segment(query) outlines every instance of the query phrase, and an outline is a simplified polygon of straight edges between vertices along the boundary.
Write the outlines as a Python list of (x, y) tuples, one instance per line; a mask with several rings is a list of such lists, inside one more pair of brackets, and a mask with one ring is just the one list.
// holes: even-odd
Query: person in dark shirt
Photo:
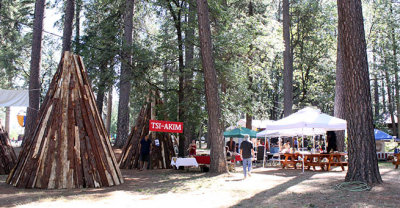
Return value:
[(331, 153), (332, 152), (337, 151), (336, 136), (335, 132), (333, 131), (328, 131), (327, 134), (327, 142), (328, 144), (327, 149), (327, 153)]
[(230, 152), (236, 152), (236, 142), (232, 140), (234, 139), (232, 138), (231, 136), (230, 141), (229, 140), (226, 144), (226, 146), (228, 146)]
[(141, 171), (147, 168), (148, 164), (149, 160), (150, 162), (151, 145), (152, 141), (149, 139), (149, 135), (146, 135), (140, 142), (140, 158), (139, 156), (140, 164), (140, 171)]
[(246, 178), (248, 176), (246, 175), (251, 176), (252, 157), (254, 156), (254, 146), (250, 139), (249, 135), (245, 135), (244, 137), (244, 141), (241, 143), (240, 148), (240, 153), (242, 157), (243, 161), (243, 166), (244, 178)]

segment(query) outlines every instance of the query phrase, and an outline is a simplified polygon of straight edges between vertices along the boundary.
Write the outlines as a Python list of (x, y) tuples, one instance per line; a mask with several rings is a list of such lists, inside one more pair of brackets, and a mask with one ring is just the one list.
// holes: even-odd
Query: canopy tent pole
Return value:
[(313, 135), (313, 148), (314, 152), (311, 153), (315, 153), (315, 135)]
[(268, 145), (270, 152), (271, 150), (271, 141), (269, 137), (268, 139)]
[(263, 163), (263, 168), (265, 168), (265, 163), (266, 149), (266, 135), (264, 138), (264, 143), (263, 148), (264, 148)]
[[(302, 171), (304, 174), (304, 151), (305, 150), (301, 151), (302, 155)], [(304, 135), (302, 135), (303, 145), (304, 147)]]

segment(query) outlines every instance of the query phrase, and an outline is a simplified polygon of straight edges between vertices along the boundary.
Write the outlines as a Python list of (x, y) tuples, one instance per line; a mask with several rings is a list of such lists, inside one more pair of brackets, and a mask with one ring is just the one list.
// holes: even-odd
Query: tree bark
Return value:
[(252, 129), (252, 116), (248, 113), (246, 113), (246, 128), (251, 129)]
[[(384, 70), (386, 83), (388, 100), (388, 108), (391, 120), (392, 127), (392, 131), (393, 135), (396, 135), (395, 119), (394, 114), (394, 106), (395, 106), (393, 102), (392, 91), (392, 85), (391, 83), (389, 74), (387, 64), (387, 57), (385, 57), (385, 63), (384, 65), (386, 66)], [(385, 96), (385, 94), (382, 95)]]
[(194, 27), (196, 19), (195, 15), (196, 11), (194, 0), (188, 0), (189, 13), (187, 19), (187, 28), (185, 31), (185, 62), (184, 85), (184, 100), (183, 100), (185, 104), (184, 121), (185, 126), (183, 130), (184, 138), (186, 138), (185, 149), (188, 149), (189, 145), (191, 141), (194, 137), (194, 127), (191, 121), (190, 114), (191, 110), (188, 108), (192, 107), (188, 104), (191, 100), (192, 96), (192, 89), (193, 69), (194, 47)]
[(96, 105), (100, 115), (102, 119), (103, 117), (103, 110), (104, 100), (106, 88), (107, 77), (106, 73), (107, 69), (107, 63), (106, 61), (102, 61), (104, 62), (100, 64), (100, 76), (99, 80), (97, 93), (96, 100)]
[[(185, 113), (185, 109), (184, 96), (185, 98), (184, 89), (184, 65), (183, 48), (182, 25), (181, 19), (182, 19), (181, 13), (182, 11), (181, 5), (183, 5), (178, 1), (177, 0), (179, 6), (177, 6), (177, 11), (174, 11), (171, 4), (173, 2), (168, 2), (168, 8), (173, 18), (175, 27), (176, 29), (178, 44), (178, 50), (179, 54), (178, 59), (179, 83), (178, 96), (178, 121), (184, 121)], [(178, 156), (183, 158), (186, 154), (185, 147), (186, 139), (184, 134), (179, 134), (179, 148), (178, 146), (179, 151)]]
[(284, 55), (284, 117), (288, 116), (293, 113), (292, 112), (293, 100), (293, 55), (291, 47), (290, 32), (290, 15), (289, 10), (290, 6), (289, 4), (289, 0), (283, 0), (283, 36), (285, 48)]
[(36, 0), (35, 7), (35, 15), (33, 25), (32, 49), (31, 52), (30, 73), (29, 82), (29, 106), (27, 110), (27, 116), (25, 128), (25, 136), (24, 143), (31, 138), (31, 133), (35, 128), (38, 114), (40, 99), (40, 66), (41, 62), (42, 42), (42, 36), (44, 12), (45, 8), (45, 0)]
[(76, 0), (76, 5), (75, 3), (76, 8), (75, 13), (75, 54), (80, 54), (81, 47), (80, 42), (80, 14), (81, 10), (82, 0)]
[[(6, 113), (5, 118), (5, 131), (9, 133), (10, 133), (10, 107), (5, 107), (6, 112), (4, 113)], [(12, 80), (13, 76), (11, 75), (9, 75), (8, 78), (8, 88), (11, 89), (12, 89)], [(1, 126), (1, 122), (0, 124)]]
[(96, 100), (96, 105), (98, 109), (99, 113), (101, 117), (102, 118), (103, 118), (103, 114), (102, 109), (103, 111), (103, 106), (105, 94), (105, 88), (102, 86), (100, 86), (97, 93)]
[(128, 136), (129, 126), (129, 100), (131, 87), (130, 76), (130, 70), (132, 63), (132, 55), (131, 50), (132, 40), (133, 20), (134, 0), (126, 0), (126, 7), (124, 19), (124, 37), (121, 69), (120, 80), (120, 93), (118, 111), (117, 132), (116, 147), (122, 147), (126, 141)]
[(109, 91), (108, 93), (107, 106), (107, 110), (106, 125), (106, 129), (109, 135), (111, 135), (111, 131), (110, 133), (111, 127), (111, 120), (112, 116), (111, 118), (112, 112), (112, 97), (113, 87), (111, 86)]
[(66, 4), (65, 13), (64, 23), (63, 36), (62, 52), (67, 51), (71, 51), (71, 43), (73, 27), (74, 12), (75, 6), (75, 0), (67, 0)]
[[(5, 107), (5, 114), (6, 112), (5, 119), (5, 130), (6, 132), (10, 132), (10, 107)], [(1, 126), (1, 122), (0, 124)]]
[[(345, 115), (344, 88), (343, 66), (343, 62), (342, 51), (340, 45), (340, 33), (338, 36), (337, 52), (336, 73), (335, 97), (334, 112), (334, 116), (342, 119), (346, 119)], [(337, 131), (336, 134), (336, 140), (338, 151), (343, 152), (345, 151), (345, 132), (343, 131)]]
[[(251, 93), (250, 98), (250, 102), (247, 106), (246, 104), (247, 111), (246, 116), (246, 128), (251, 129), (252, 129), (252, 116), (253, 114), (251, 102), (254, 96), (254, 95), (252, 92), (252, 85), (253, 79), (250, 72), (250, 68), (248, 68), (247, 73), (247, 77), (249, 82), (248, 85), (248, 91)], [(248, 12), (250, 17), (254, 15), (254, 9), (252, 1), (250, 0), (249, 4), (248, 5)], [(251, 52), (253, 48), (253, 44), (250, 44), (249, 47), (249, 51), (248, 53), (249, 57), (248, 57), (251, 61), (252, 57)]]
[(374, 75), (374, 115), (375, 113), (374, 118), (376, 121), (379, 117), (379, 111), (380, 113), (379, 109), (380, 107), (379, 100), (379, 91), (378, 80), (377, 75)]
[(377, 65), (376, 58), (376, 52), (377, 54), (376, 47), (376, 42), (374, 42), (373, 51), (373, 67), (375, 72), (374, 77), (374, 120), (377, 120), (379, 117), (379, 106), (380, 108), (379, 99), (379, 92), (378, 79), (377, 72), (378, 70), (376, 66)]
[(346, 116), (348, 123), (348, 154), (349, 158), (348, 165), (348, 170), (345, 181), (362, 181), (370, 184), (381, 183), (382, 181), (379, 171), (374, 134), (371, 99), (369, 76), (365, 36), (361, 0), (348, 1), (338, 0), (338, 16), (339, 22), (338, 27), (340, 38), (340, 47), (343, 51), (342, 55), (344, 76)]
[(391, 15), (390, 20), (391, 29), (392, 49), (392, 68), (394, 69), (395, 77), (395, 96), (396, 102), (397, 109), (396, 107), (397, 113), (397, 135), (396, 133), (397, 138), (400, 138), (400, 127), (399, 123), (400, 119), (400, 97), (399, 78), (398, 73), (397, 52), (397, 46), (395, 30), (394, 22), (393, 5), (392, 7), (393, 2), (390, 2), (390, 11)]
[(386, 100), (385, 96), (386, 98), (385, 94), (386, 96), (385, 85), (385, 79), (383, 78), (382, 77), (381, 81), (382, 101), (382, 111), (385, 112), (386, 112), (387, 107), (386, 104)]
[(217, 75), (214, 64), (213, 56), (209, 18), (209, 10), (207, 0), (197, 0), (198, 23), (199, 31), (200, 43), (202, 66), (204, 74), (205, 90), (209, 122), (208, 123), (208, 132), (211, 143), (211, 149), (210, 154), (211, 158), (210, 167), (210, 171), (216, 173), (223, 173), (227, 172), (226, 160), (226, 156), (224, 153), (224, 139), (222, 133), (222, 126), (219, 121), (221, 117), (220, 100), (218, 90)]

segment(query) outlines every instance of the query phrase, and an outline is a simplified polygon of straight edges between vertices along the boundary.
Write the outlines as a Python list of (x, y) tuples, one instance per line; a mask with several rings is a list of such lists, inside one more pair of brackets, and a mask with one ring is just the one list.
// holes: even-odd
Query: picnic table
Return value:
[(297, 169), (296, 165), (299, 163), (303, 165), (302, 162), (303, 162), (301, 158), (305, 157), (304, 158), (304, 166), (307, 166), (309, 171), (312, 166), (315, 171), (316, 167), (317, 166), (321, 168), (321, 170), (325, 170), (325, 168), (328, 172), (331, 168), (331, 166), (340, 166), (344, 172), (344, 166), (348, 165), (346, 161), (343, 160), (344, 156), (348, 154), (344, 153), (333, 153), (329, 154), (317, 153), (284, 153), (284, 155), (285, 159), (281, 161), (282, 166), (283, 170), (285, 167), (289, 167), (289, 165), (293, 165), (294, 168)]
[(344, 156), (348, 155), (345, 153), (334, 153), (328, 154), (320, 153), (322, 154), (316, 153), (312, 153), (314, 154), (305, 154), (304, 157), (304, 165), (308, 167), (308, 171), (312, 166), (315, 171), (315, 167), (318, 166), (322, 169), (320, 170), (325, 170), (325, 167), (328, 172), (331, 168), (331, 166), (340, 166), (344, 172), (344, 166), (348, 165), (346, 161), (343, 160)]
[(398, 158), (397, 159), (396, 161), (393, 161), (394, 166), (395, 164), (395, 169), (397, 169), (400, 164), (400, 153), (397, 153), (393, 155)]
[(297, 169), (296, 164), (302, 161), (297, 158), (301, 155), (298, 153), (284, 153), (284, 155), (285, 159), (282, 161), (281, 162), (283, 170), (285, 167), (289, 167), (289, 165), (293, 165), (294, 169)]

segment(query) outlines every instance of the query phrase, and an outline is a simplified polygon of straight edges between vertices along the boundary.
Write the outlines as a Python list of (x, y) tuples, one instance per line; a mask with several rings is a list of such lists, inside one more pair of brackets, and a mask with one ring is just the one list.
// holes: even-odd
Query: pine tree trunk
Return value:
[[(392, 128), (392, 132), (394, 136), (396, 134), (396, 130), (394, 116), (394, 106), (392, 94), (392, 85), (391, 83), (389, 74), (388, 69), (386, 66), (384, 70), (385, 76), (387, 90), (388, 102), (388, 108), (391, 120)], [(387, 65), (387, 59), (385, 56), (385, 65)], [(385, 94), (382, 95), (385, 96)]]
[(66, 3), (64, 23), (63, 37), (62, 52), (67, 51), (71, 51), (71, 43), (73, 27), (74, 12), (75, 6), (75, 0), (67, 0)]
[(105, 88), (100, 86), (97, 93), (96, 100), (96, 105), (98, 109), (100, 116), (103, 117), (103, 111), (102, 113), (104, 100), (105, 94)]
[(380, 104), (379, 103), (379, 92), (378, 79), (376, 75), (374, 75), (374, 115), (375, 113), (374, 117), (376, 121), (379, 117), (380, 116), (379, 113)]
[(252, 116), (250, 114), (246, 113), (246, 128), (251, 129), (252, 129)]
[(103, 117), (103, 110), (104, 100), (106, 88), (106, 82), (107, 77), (106, 76), (107, 66), (106, 62), (103, 62), (100, 66), (100, 76), (99, 80), (97, 93), (96, 100), (96, 105), (98, 109), (100, 115), (102, 119)]
[[(340, 33), (338, 36), (337, 54), (336, 71), (336, 77), (335, 94), (334, 115), (334, 116), (342, 119), (346, 119), (345, 116), (344, 88), (343, 66), (343, 61), (342, 52), (339, 42), (340, 44)], [(337, 131), (336, 134), (336, 140), (338, 151), (343, 152), (345, 151), (345, 132), (343, 131)]]
[[(184, 91), (184, 65), (183, 48), (182, 25), (181, 20), (181, 16), (182, 8), (178, 7), (175, 12), (172, 7), (170, 2), (168, 5), (169, 10), (173, 18), (176, 31), (177, 35), (178, 47), (179, 56), (178, 57), (179, 82), (178, 99), (178, 121), (184, 121), (185, 106), (184, 99), (185, 96)], [(184, 134), (179, 134), (179, 152), (178, 156), (183, 158), (186, 154), (185, 147), (186, 140)], [(181, 5), (179, 2), (178, 0), (178, 4)]]
[(223, 173), (227, 172), (226, 160), (226, 156), (224, 153), (224, 140), (222, 132), (222, 126), (219, 121), (221, 117), (220, 100), (218, 92), (218, 85), (217, 76), (214, 64), (209, 18), (209, 10), (207, 0), (197, 0), (198, 22), (201, 54), (202, 66), (204, 74), (205, 90), (209, 123), (208, 121), (208, 134), (211, 145), (210, 158), (211, 156), (210, 171), (216, 173)]
[(111, 135), (111, 131), (110, 133), (111, 127), (112, 105), (112, 97), (113, 87), (111, 86), (109, 91), (108, 93), (107, 106), (107, 110), (106, 125), (106, 129), (109, 135)]
[(386, 96), (385, 85), (385, 80), (383, 77), (381, 80), (381, 85), (382, 101), (382, 112), (386, 112), (387, 107), (386, 105), (386, 101), (385, 96), (386, 98), (385, 94)]
[(377, 120), (379, 117), (379, 106), (380, 108), (379, 99), (379, 90), (378, 81), (377, 70), (378, 72), (376, 65), (377, 65), (376, 58), (376, 42), (374, 42), (373, 49), (373, 67), (375, 72), (374, 77), (374, 120)]
[(283, 36), (285, 48), (284, 55), (284, 115), (285, 117), (291, 114), (292, 114), (293, 98), (293, 55), (291, 47), (290, 32), (290, 14), (289, 10), (290, 6), (289, 4), (289, 0), (283, 0)]
[(82, 0), (76, 0), (76, 5), (75, 3), (76, 8), (75, 13), (75, 53), (78, 54), (79, 54), (81, 49), (80, 40), (80, 14), (81, 10)]
[(194, 137), (193, 125), (191, 121), (190, 114), (191, 110), (189, 108), (188, 102), (190, 102), (192, 97), (192, 90), (193, 68), (194, 46), (193, 44), (194, 40), (194, 27), (196, 19), (195, 15), (196, 11), (194, 0), (188, 0), (188, 4), (189, 10), (187, 21), (187, 28), (185, 31), (185, 62), (184, 85), (184, 101), (186, 110), (184, 113), (184, 123), (186, 127), (183, 128), (184, 136), (186, 139), (185, 145), (185, 149), (188, 149), (189, 145), (191, 141)]
[(340, 38), (340, 47), (343, 51), (342, 55), (344, 68), (343, 72), (345, 84), (345, 96), (346, 116), (348, 123), (348, 157), (349, 155), (348, 170), (345, 181), (362, 181), (370, 184), (381, 183), (382, 181), (379, 171), (374, 134), (370, 87), (366, 46), (361, 0), (347, 1), (337, 0), (339, 22), (338, 27)]
[[(252, 129), (252, 105), (250, 104), (251, 105), (247, 105), (246, 122), (246, 128), (251, 129)], [(253, 80), (250, 74), (250, 69), (248, 69), (247, 72), (248, 82), (249, 80), (248, 88), (249, 92), (252, 92), (251, 87), (252, 89), (252, 84)], [(254, 9), (252, 1), (250, 1), (248, 5), (248, 12), (250, 17), (254, 15)], [(253, 47), (253, 46), (251, 43), (249, 47), (250, 48), (249, 53), (249, 58), (251, 61), (251, 57), (250, 53)], [(251, 98), (253, 97), (253, 94), (251, 94), (250, 97)], [(252, 99), (250, 99), (250, 103), (251, 101)]]
[(122, 147), (125, 143), (127, 139), (129, 131), (129, 100), (131, 87), (130, 76), (130, 71), (132, 63), (132, 54), (131, 50), (132, 40), (133, 20), (134, 0), (126, 0), (125, 12), (124, 21), (124, 47), (123, 49), (120, 79), (120, 93), (118, 110), (117, 133), (117, 137), (115, 146)]
[[(5, 130), (6, 132), (10, 132), (10, 107), (5, 107), (6, 114), (5, 117)], [(12, 89), (12, 80), (13, 76), (8, 76), (8, 88), (11, 89)]]
[(397, 54), (397, 46), (394, 22), (393, 5), (392, 7), (393, 2), (390, 2), (390, 10), (391, 16), (390, 21), (391, 29), (392, 49), (392, 68), (394, 69), (395, 79), (395, 93), (397, 117), (397, 132), (396, 136), (400, 139), (400, 127), (399, 123), (400, 119), (400, 95), (399, 80), (398, 71)]
[(27, 116), (25, 128), (25, 135), (24, 144), (31, 136), (31, 132), (36, 128), (40, 99), (40, 66), (41, 62), (42, 42), (42, 38), (43, 22), (45, 6), (45, 0), (36, 0), (35, 7), (35, 17), (33, 25), (33, 29), (32, 46), (30, 67), (29, 88), (29, 106), (27, 110)]

